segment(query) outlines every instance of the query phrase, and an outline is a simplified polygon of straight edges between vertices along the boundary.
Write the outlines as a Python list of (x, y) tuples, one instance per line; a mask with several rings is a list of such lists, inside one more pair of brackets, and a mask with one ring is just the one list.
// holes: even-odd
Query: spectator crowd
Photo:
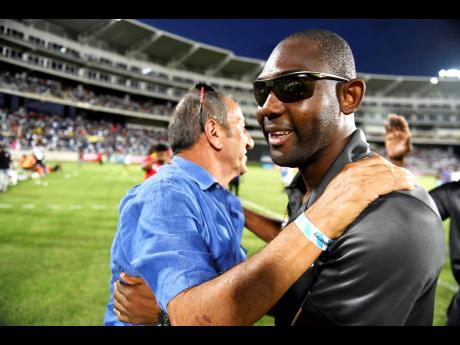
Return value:
[(89, 118), (86, 114), (81, 114), (74, 117), (65, 117), (61, 115), (41, 113), (34, 111), (27, 111), (22, 108), (16, 111), (12, 111), (8, 109), (0, 109), (0, 141), (12, 148), (26, 150), (41, 146), (44, 150), (59, 151), (72, 151), (76, 152), (83, 148), (85, 153), (94, 153), (103, 152), (107, 155), (115, 153), (137, 155), (145, 155), (150, 147), (162, 141), (167, 141), (167, 133), (165, 128), (149, 127), (132, 128), (125, 124), (113, 122), (108, 120), (98, 120)]
[(173, 110), (172, 104), (156, 104), (151, 100), (144, 101), (131, 99), (130, 95), (126, 94), (122, 97), (111, 94), (96, 93), (80, 84), (73, 86), (68, 85), (56, 80), (40, 78), (33, 76), (29, 76), (26, 72), (18, 73), (12, 73), (8, 71), (2, 71), (0, 74), (0, 87), (19, 91), (51, 96), (75, 102), (79, 102), (116, 109), (146, 113), (158, 115), (169, 116)]
[[(446, 171), (451, 172), (460, 171), (460, 159), (451, 149), (444, 149), (432, 147), (428, 147), (414, 146), (412, 152), (405, 159), (405, 164), (407, 168), (417, 175), (425, 176), (426, 175), (435, 176), (439, 179), (442, 179), (442, 174), (445, 174)], [(373, 145), (372, 149), (379, 154), (385, 157), (386, 155), (384, 145)]]

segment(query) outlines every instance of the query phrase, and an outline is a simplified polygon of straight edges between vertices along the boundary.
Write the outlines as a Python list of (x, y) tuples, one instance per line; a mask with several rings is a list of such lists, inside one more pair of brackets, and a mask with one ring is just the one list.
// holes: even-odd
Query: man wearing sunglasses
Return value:
[[(350, 82), (342, 95), (339, 91), (337, 81), (345, 82), (351, 79), (329, 73), (327, 64), (311, 64), (318, 69), (307, 69), (303, 64), (309, 61), (307, 52), (319, 46), (314, 42), (298, 42), (292, 39), (297, 44), (295, 49), (284, 50), (283, 42), (278, 46), (267, 63), (262, 76), (255, 84), (256, 99), (259, 103), (258, 119), (269, 141), (272, 157), (278, 165), (299, 167), (301, 173), (293, 182), (292, 188), (306, 179), (307, 188), (290, 192), (289, 214), (291, 222), (281, 231), (281, 222), (263, 217), (245, 210), (246, 226), (271, 243), (254, 256), (224, 271), (214, 264), (213, 274), (194, 274), (198, 257), (177, 256), (177, 260), (183, 259), (190, 271), (182, 272), (183, 277), (193, 276), (195, 280), (183, 285), (181, 279), (174, 279), (182, 285), (172, 288), (169, 299), (164, 297), (167, 279), (165, 273), (169, 269), (155, 256), (156, 250), (151, 250), (150, 260), (145, 264), (162, 268), (158, 272), (137, 270), (125, 271), (131, 275), (140, 275), (154, 292), (162, 310), (168, 313), (173, 325), (246, 325), (254, 323), (270, 310), (277, 301), (282, 300), (273, 308), (278, 324), (291, 324), (305, 296), (318, 291), (305, 284), (313, 282), (312, 271), (318, 271), (318, 258), (330, 259), (335, 280), (331, 281), (331, 273), (324, 274), (328, 285), (320, 287), (328, 292), (335, 286), (345, 288), (342, 281), (361, 292), (370, 286), (359, 276), (364, 287), (357, 288), (354, 281), (346, 281), (347, 267), (339, 266), (351, 256), (351, 276), (357, 259), (353, 250), (345, 254), (343, 248), (358, 246), (359, 255), (366, 261), (367, 250), (360, 250), (360, 244), (379, 243), (380, 239), (395, 235), (394, 227), (372, 226), (372, 213), (399, 198), (413, 200), (412, 195), (396, 196), (392, 194), (374, 204), (357, 219), (366, 227), (350, 226), (359, 236), (346, 241), (339, 238), (333, 243), (325, 237), (336, 238), (377, 196), (399, 189), (394, 185), (400, 177), (391, 178), (385, 173), (396, 168), (385, 165), (378, 157), (362, 159), (369, 155), (361, 133), (355, 138), (353, 127), (345, 118), (357, 108), (362, 98), (364, 83), (360, 81)], [(115, 287), (115, 303), (107, 307), (114, 307), (119, 320), (137, 324), (155, 322), (156, 301), (142, 279), (124, 276), (124, 284), (117, 280)], [(413, 203), (421, 214), (420, 223), (429, 228), (420, 231), (421, 240), (409, 237), (398, 227), (398, 233), (402, 233), (402, 246), (396, 239), (391, 253), (409, 251), (406, 246), (413, 242), (425, 244), (427, 236), (434, 237), (434, 250), (438, 250), (437, 234), (433, 235), (440, 222), (422, 191), (418, 187), (419, 201)], [(385, 323), (382, 317), (366, 320), (366, 311), (360, 303), (358, 312), (353, 305), (366, 296), (353, 297), (354, 291), (348, 291), (350, 299), (339, 292), (331, 309), (348, 309), (363, 316), (348, 320), (335, 319), (336, 323)], [(439, 273), (438, 255), (431, 260), (422, 260), (423, 269), (434, 267), (426, 275), (425, 285), (417, 291), (425, 289), (431, 298), (432, 287)], [(315, 109), (309, 110), (308, 102), (315, 97), (316, 104), (326, 108), (319, 118)], [(332, 143), (330, 135), (344, 126), (347, 130)], [(381, 248), (376, 248), (379, 259), (393, 261)], [(349, 153), (338, 157), (349, 142), (355, 142)], [(322, 79), (332, 91), (310, 82)], [(365, 273), (379, 269), (372, 260)], [(291, 113), (287, 108), (294, 105), (302, 110)], [(208, 137), (206, 121), (199, 121), (205, 124), (202, 138)], [(344, 109), (333, 116), (339, 102)], [(313, 315), (312, 323), (321, 323), (317, 315)], [(420, 225), (415, 218), (411, 220), (410, 226)], [(291, 61), (286, 69), (280, 60)], [(327, 301), (322, 301), (328, 309), (332, 305)], [(334, 300), (334, 293), (327, 296)], [(322, 178), (328, 181), (320, 185)], [(365, 308), (373, 308), (367, 302)], [(207, 145), (203, 138), (202, 145)]]
[[(442, 224), (434, 202), (419, 185), (414, 191), (393, 193), (380, 198), (366, 209), (347, 230), (284, 295), (273, 310), (278, 325), (431, 325), (433, 320), (435, 289), (444, 260), (444, 244)], [(350, 47), (340, 36), (325, 30), (308, 30), (290, 36), (281, 42), (271, 54), (254, 86), (255, 98), (258, 104), (257, 119), (269, 144), (271, 155), (275, 163), (282, 166), (299, 167), (299, 173), (287, 189), (289, 223), (315, 203), (333, 178), (346, 163), (372, 155), (362, 131), (356, 128), (353, 115), (360, 105), (365, 91), (365, 81), (356, 78), (354, 59)], [(258, 215), (247, 215), (247, 221), (257, 222)]]

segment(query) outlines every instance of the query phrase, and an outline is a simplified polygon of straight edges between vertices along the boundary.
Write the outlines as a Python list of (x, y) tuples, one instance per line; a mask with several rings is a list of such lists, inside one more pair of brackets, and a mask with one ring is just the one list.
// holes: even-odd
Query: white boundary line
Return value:
[[(46, 204), (44, 205), (38, 205), (38, 209), (41, 206), (47, 209), (56, 210), (80, 210), (84, 209), (101, 210), (115, 209), (118, 210), (119, 205), (96, 204), (83, 205), (73, 204), (68, 205), (56, 204)], [(35, 209), (37, 208), (35, 204), (30, 204), (16, 205), (16, 206), (9, 204), (0, 203), (0, 209), (10, 209), (15, 208), (28, 209)]]
[(459, 287), (440, 279), (438, 281), (438, 285), (449, 290), (453, 292), (458, 292), (456, 291), (460, 288)]
[(284, 217), (282, 216), (284, 215), (279, 214), (268, 209), (253, 202), (246, 199), (240, 198), (241, 202), (249, 207), (264, 213), (269, 216), (274, 217), (282, 221)]

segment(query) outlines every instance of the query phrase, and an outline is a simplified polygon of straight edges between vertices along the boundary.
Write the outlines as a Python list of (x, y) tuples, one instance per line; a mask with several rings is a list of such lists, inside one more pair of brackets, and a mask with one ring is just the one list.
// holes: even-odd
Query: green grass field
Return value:
[[(110, 247), (118, 219), (117, 209), (119, 201), (130, 187), (142, 181), (143, 176), (138, 166), (132, 166), (127, 170), (118, 165), (106, 165), (86, 164), (80, 168), (74, 163), (64, 163), (62, 172), (48, 175), (41, 181), (29, 180), (9, 189), (8, 193), (0, 195), (0, 325), (101, 325), (108, 297)], [(278, 172), (274, 170), (265, 170), (252, 166), (249, 171), (242, 179), (240, 186), (240, 197), (247, 206), (271, 215), (276, 214), (283, 215), (287, 199), (282, 190)], [(445, 311), (457, 285), (451, 275), (448, 259), (438, 284), (434, 325), (445, 325)], [(265, 244), (246, 230), (243, 239), (243, 245), (251, 255)], [(434, 178), (421, 178), (421, 183), (428, 189), (434, 186)], [(273, 325), (273, 319), (265, 316), (256, 325)]]

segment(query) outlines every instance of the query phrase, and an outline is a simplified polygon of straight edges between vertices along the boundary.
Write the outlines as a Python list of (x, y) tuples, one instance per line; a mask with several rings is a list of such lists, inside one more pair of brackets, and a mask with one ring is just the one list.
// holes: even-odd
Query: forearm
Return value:
[(278, 235), (281, 230), (282, 221), (275, 219), (266, 217), (252, 211), (246, 208), (243, 208), (245, 217), (245, 226), (252, 232), (257, 236), (266, 242), (269, 242)]
[(260, 252), (216, 278), (188, 290), (175, 297), (168, 305), (169, 316), (173, 325), (251, 325), (265, 315), (269, 310), (298, 278), (306, 271), (322, 252), (318, 247), (308, 240), (295, 224), (291, 223), (273, 240)]

